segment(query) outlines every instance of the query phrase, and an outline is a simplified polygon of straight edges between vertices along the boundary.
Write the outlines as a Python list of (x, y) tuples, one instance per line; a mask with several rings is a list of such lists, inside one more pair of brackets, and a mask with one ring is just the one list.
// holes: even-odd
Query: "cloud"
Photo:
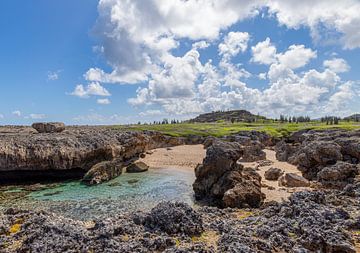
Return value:
[(262, 80), (266, 80), (267, 78), (267, 73), (259, 73), (258, 76), (259, 79)]
[(219, 44), (218, 49), (219, 47), (219, 54), (224, 56), (226, 58), (232, 57), (237, 55), (239, 52), (243, 52), (247, 49), (247, 45), (250, 38), (249, 34), (245, 32), (229, 32), (227, 36), (224, 38), (224, 42)]
[(144, 117), (149, 116), (158, 116), (164, 114), (161, 110), (146, 110), (148, 111), (140, 112), (139, 115)]
[(18, 117), (21, 117), (22, 113), (20, 112), (22, 111), (16, 110), (12, 112), (12, 114)]
[(56, 71), (49, 71), (47, 76), (47, 80), (50, 81), (54, 81), (59, 79), (60, 75), (60, 74), (62, 71), (63, 70), (58, 70)]
[(70, 95), (76, 96), (82, 98), (88, 98), (91, 96), (111, 96), (111, 94), (102, 86), (97, 82), (93, 82), (85, 86), (81, 84), (80, 84), (75, 87), (75, 89)]
[(112, 102), (108, 99), (107, 98), (103, 99), (97, 99), (97, 103), (99, 104), (106, 105), (110, 104)]
[(266, 40), (262, 42), (260, 42), (255, 46), (251, 47), (253, 57), (252, 57), (251, 61), (257, 63), (265, 64), (269, 64), (273, 63), (277, 61), (276, 58), (277, 54), (276, 53), (276, 47), (270, 43), (270, 38), (266, 38)]
[(341, 73), (348, 72), (350, 69), (350, 67), (344, 59), (340, 58), (334, 58), (330, 60), (325, 60), (323, 63), (323, 65), (324, 67), (329, 69), (336, 73)]
[(277, 56), (279, 63), (288, 68), (292, 69), (296, 69), (304, 66), (312, 59), (317, 57), (317, 53), (311, 49), (307, 47), (306, 49), (304, 45), (291, 45), (286, 52), (277, 55)]
[(34, 119), (42, 119), (46, 118), (46, 115), (44, 114), (31, 114), (30, 113), (29, 118)]
[(4, 117), (4, 115), (2, 114), (0, 114), (0, 119), (3, 119)]
[(193, 43), (192, 48), (195, 49), (204, 49), (210, 46), (210, 45), (211, 44), (206, 41), (202, 40), (203, 41), (200, 41)]

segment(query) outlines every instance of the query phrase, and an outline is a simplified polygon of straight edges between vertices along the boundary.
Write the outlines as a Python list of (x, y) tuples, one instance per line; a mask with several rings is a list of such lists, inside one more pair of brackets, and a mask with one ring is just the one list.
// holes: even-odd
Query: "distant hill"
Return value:
[(354, 114), (352, 115), (344, 118), (344, 120), (358, 121), (359, 123), (360, 119), (360, 114)]
[(191, 123), (198, 123), (215, 122), (219, 121), (236, 122), (254, 122), (258, 120), (266, 119), (265, 117), (256, 115), (253, 114), (248, 111), (244, 110), (235, 110), (231, 111), (217, 111), (209, 113), (201, 114), (195, 118), (188, 121)]

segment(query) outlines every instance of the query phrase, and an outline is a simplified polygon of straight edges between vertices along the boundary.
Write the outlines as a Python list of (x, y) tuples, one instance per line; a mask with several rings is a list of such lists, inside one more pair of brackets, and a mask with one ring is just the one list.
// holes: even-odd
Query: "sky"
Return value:
[(331, 1), (325, 0), (158, 0), (65, 0), (59, 1), (37, 0), (2, 0), (0, 4), (0, 124), (30, 124), (36, 121), (61, 121), (67, 124), (122, 124), (160, 120), (164, 118), (188, 119), (201, 113), (219, 110), (246, 109), (253, 113), (276, 118), (281, 114), (292, 116), (306, 115), (316, 118), (327, 115), (346, 116), (360, 111), (360, 0)]

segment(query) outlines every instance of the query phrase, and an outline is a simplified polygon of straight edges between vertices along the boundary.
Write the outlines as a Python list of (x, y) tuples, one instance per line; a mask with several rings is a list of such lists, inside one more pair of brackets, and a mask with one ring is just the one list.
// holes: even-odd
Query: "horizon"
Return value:
[(237, 1), (173, 1), (153, 0), (149, 1), (89, 0), (50, 2), (43, 0), (35, 1), (5, 0), (0, 3), (0, 27), (3, 31), (2, 46), (0, 50), (1, 81), (0, 104), (0, 125), (27, 125), (40, 121), (59, 121), (71, 125), (108, 125), (158, 121), (165, 118), (170, 119), (187, 120), (202, 114), (220, 110), (245, 110), (270, 118), (278, 118), (281, 114), (289, 116), (309, 116), (313, 119), (329, 116), (345, 117), (360, 113), (360, 19), (358, 13), (360, 2), (355, 0), (332, 2), (322, 0), (301, 2), (277, 0)]

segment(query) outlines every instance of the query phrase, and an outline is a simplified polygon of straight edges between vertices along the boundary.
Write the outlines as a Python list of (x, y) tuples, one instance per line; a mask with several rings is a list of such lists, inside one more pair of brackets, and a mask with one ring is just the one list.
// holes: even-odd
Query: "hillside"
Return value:
[(248, 111), (244, 110), (235, 110), (231, 111), (217, 111), (209, 113), (201, 114), (195, 118), (188, 121), (191, 123), (205, 123), (222, 121), (229, 122), (255, 122), (260, 119), (266, 119), (265, 117), (256, 115), (253, 114)]
[(344, 118), (344, 120), (356, 121), (359, 122), (360, 120), (360, 114), (354, 114), (350, 116)]

